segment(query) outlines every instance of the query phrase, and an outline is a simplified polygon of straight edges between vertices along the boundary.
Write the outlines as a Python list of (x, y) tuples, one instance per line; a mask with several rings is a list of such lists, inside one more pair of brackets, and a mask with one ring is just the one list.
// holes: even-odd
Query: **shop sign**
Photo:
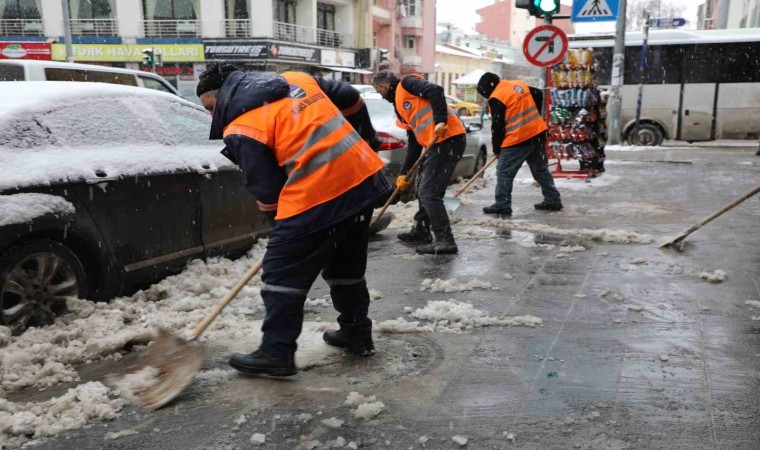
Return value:
[(223, 60), (232, 59), (255, 60), (263, 59), (296, 61), (316, 63), (320, 63), (320, 49), (303, 46), (263, 41), (257, 41), (244, 44), (219, 42), (209, 43), (205, 44), (205, 52), (206, 60)]
[(0, 42), (0, 59), (24, 59), (47, 60), (51, 60), (51, 45), (48, 43), (41, 43)]
[[(191, 67), (162, 67), (158, 66), (160, 67), (156, 67), (156, 73), (160, 75), (193, 75), (195, 70)], [(142, 70), (148, 72), (152, 70), (147, 67), (143, 67)]]
[(354, 52), (341, 49), (323, 49), (321, 52), (321, 60), (320, 64), (324, 66), (343, 67), (348, 67), (352, 68), (355, 67), (355, 56)]
[[(156, 55), (161, 55), (162, 62), (195, 62), (204, 60), (203, 44), (73, 44), (74, 60), (86, 62), (142, 62), (143, 58), (142, 51), (147, 48), (153, 48)], [(66, 49), (64, 44), (52, 44), (52, 52), (53, 60), (66, 60)]]

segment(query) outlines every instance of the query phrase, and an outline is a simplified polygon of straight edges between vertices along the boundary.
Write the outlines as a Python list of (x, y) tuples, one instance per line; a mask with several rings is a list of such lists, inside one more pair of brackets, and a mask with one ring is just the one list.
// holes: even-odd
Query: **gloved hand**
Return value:
[(376, 152), (377, 152), (380, 146), (384, 141), (375, 135), (367, 141), (368, 145)]
[(434, 131), (436, 138), (437, 136), (440, 140), (441, 139), (445, 136), (448, 129), (448, 127), (446, 123), (438, 123), (440, 124), (436, 124)]
[(407, 178), (405, 175), (401, 175), (397, 178), (396, 183), (396, 187), (402, 192), (408, 189), (411, 184), (411, 183)]
[(494, 155), (497, 157), (500, 155), (501, 148), (495, 147), (493, 150)]

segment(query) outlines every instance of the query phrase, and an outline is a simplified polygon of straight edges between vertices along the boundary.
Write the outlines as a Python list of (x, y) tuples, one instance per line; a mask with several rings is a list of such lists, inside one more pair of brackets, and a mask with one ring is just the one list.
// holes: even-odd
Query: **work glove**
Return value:
[(412, 184), (407, 178), (405, 175), (401, 175), (397, 178), (396, 182), (396, 186), (398, 190), (402, 192), (408, 189), (411, 184)]
[(377, 152), (380, 146), (384, 141), (381, 139), (376, 135), (372, 136), (367, 142), (370, 147), (376, 152)]
[(496, 157), (499, 157), (501, 149), (502, 148), (496, 147), (494, 147), (493, 152)]
[(435, 127), (434, 131), (435, 135), (438, 139), (442, 139), (446, 134), (448, 128), (447, 124), (443, 123), (438, 123)]

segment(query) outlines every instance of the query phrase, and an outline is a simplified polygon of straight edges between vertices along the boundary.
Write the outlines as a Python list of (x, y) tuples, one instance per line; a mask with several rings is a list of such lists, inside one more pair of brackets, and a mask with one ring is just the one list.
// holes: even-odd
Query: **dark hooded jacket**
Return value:
[[(274, 151), (263, 143), (246, 136), (235, 134), (224, 137), (223, 132), (228, 125), (242, 114), (286, 97), (291, 89), (285, 78), (275, 74), (259, 72), (245, 73), (237, 71), (227, 76), (219, 93), (211, 128), (210, 139), (224, 139), (225, 147), (221, 153), (240, 167), (243, 172), (246, 187), (261, 203), (276, 204), (287, 179), (287, 172), (278, 164)], [(383, 176), (378, 172), (342, 195), (295, 216), (276, 222), (269, 241), (269, 246), (287, 243), (334, 225), (360, 213), (386, 198), (391, 189)]]

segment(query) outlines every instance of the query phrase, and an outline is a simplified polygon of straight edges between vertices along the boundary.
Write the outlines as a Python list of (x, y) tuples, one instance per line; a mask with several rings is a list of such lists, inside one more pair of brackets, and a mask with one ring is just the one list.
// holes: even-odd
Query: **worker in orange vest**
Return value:
[(453, 254), (458, 252), (443, 199), (452, 174), (466, 147), (466, 131), (461, 120), (446, 103), (443, 88), (427, 81), (417, 74), (406, 75), (400, 79), (392, 71), (381, 71), (374, 76), (373, 83), (377, 91), (394, 106), (399, 127), (407, 130), (408, 140), (408, 151), (396, 186), (402, 190), (408, 189), (411, 183), (405, 175), (421, 154), (423, 147), (428, 147), (436, 140), (436, 144), (423, 161), (418, 173), (417, 184), (417, 194), (419, 202), (419, 211), (414, 215), (415, 223), (410, 232), (398, 234), (400, 240), (417, 245), (416, 252), (423, 254)]
[(538, 210), (558, 211), (563, 209), (559, 192), (556, 188), (553, 177), (548, 169), (545, 147), (547, 126), (541, 116), (539, 105), (543, 103), (543, 93), (538, 89), (532, 88), (520, 80), (502, 80), (495, 74), (488, 72), (481, 76), (477, 88), (478, 93), (487, 98), (492, 118), (492, 142), (494, 154), (499, 158), (497, 165), (497, 184), (495, 190), (495, 203), (483, 209), (484, 213), (511, 216), (512, 212), (511, 197), (514, 178), (523, 163), (527, 161), (533, 177), (541, 187), (544, 198), (543, 202), (533, 206)]
[(229, 364), (243, 373), (289, 376), (297, 373), (294, 356), (302, 326), (306, 296), (320, 272), (330, 288), (334, 307), (339, 313), (339, 330), (327, 330), (323, 337), (327, 343), (363, 356), (375, 353), (368, 310), (370, 298), (364, 276), (367, 262), (368, 229), (374, 205), (386, 199), (391, 189), (380, 172), (384, 163), (347, 121), (313, 77), (305, 73), (287, 72), (280, 75), (260, 72), (244, 73), (232, 66), (213, 64), (201, 76), (196, 92), (205, 108), (213, 115), (210, 139), (224, 139), (225, 149), (221, 152), (242, 169), (246, 188), (256, 197), (260, 210), (275, 219), (263, 263), (261, 295), (267, 312), (262, 325), (263, 338), (259, 349), (250, 354), (233, 354)]

